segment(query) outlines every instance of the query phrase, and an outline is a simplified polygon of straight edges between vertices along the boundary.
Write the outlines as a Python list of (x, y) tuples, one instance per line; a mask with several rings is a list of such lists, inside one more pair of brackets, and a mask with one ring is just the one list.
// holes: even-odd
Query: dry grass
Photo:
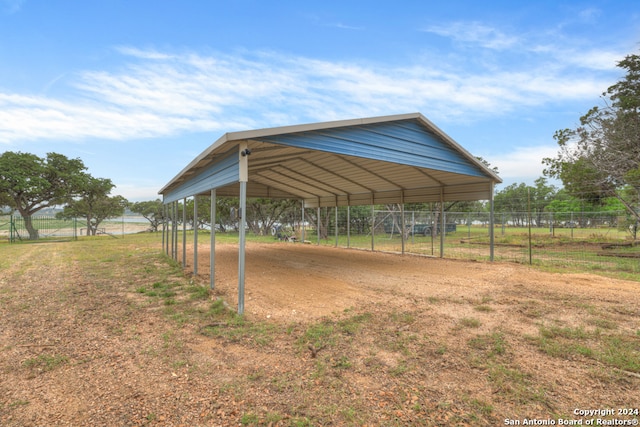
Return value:
[[(499, 425), (506, 418), (580, 418), (571, 414), (574, 408), (624, 408), (637, 406), (640, 366), (640, 284), (587, 275), (553, 275), (518, 266), (441, 260), (292, 245), (251, 245), (248, 251), (247, 316), (239, 316), (227, 307), (235, 302), (235, 246), (220, 245), (217, 289), (209, 293), (207, 275), (192, 277), (161, 253), (157, 236), (141, 235), (123, 239), (89, 238), (75, 242), (0, 246), (0, 375), (0, 426), (46, 425), (272, 425), (289, 426), (322, 425)], [(206, 271), (207, 252), (202, 250), (200, 271)]]

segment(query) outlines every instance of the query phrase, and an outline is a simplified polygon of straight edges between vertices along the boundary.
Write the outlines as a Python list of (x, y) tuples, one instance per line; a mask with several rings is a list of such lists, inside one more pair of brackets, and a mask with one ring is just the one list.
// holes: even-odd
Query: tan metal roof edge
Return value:
[(364, 118), (351, 119), (303, 124), (282, 126), (281, 127), (267, 128), (253, 130), (228, 133), (228, 140), (242, 140), (276, 135), (310, 131), (331, 128), (353, 126), (374, 123), (379, 123), (391, 121), (411, 119), (420, 117), (421, 113), (404, 114), (392, 115)]

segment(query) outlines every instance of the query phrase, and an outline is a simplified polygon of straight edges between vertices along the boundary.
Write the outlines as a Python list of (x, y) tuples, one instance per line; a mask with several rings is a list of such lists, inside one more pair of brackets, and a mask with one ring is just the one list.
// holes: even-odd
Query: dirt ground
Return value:
[[(500, 299), (506, 295), (526, 294), (526, 289), (517, 291), (526, 286), (533, 289), (532, 296), (539, 292), (551, 295), (559, 292), (575, 300), (600, 301), (617, 293), (621, 303), (632, 300), (640, 303), (640, 283), (616, 280), (589, 274), (550, 274), (512, 263), (484, 263), (410, 255), (402, 255), (351, 249), (339, 249), (314, 245), (280, 244), (250, 244), (246, 250), (246, 272), (245, 307), (248, 315), (285, 320), (313, 320), (348, 308), (370, 303), (388, 303), (398, 307), (431, 298), (444, 299), (480, 300), (484, 298)], [(217, 248), (216, 254), (219, 265), (215, 279), (216, 284), (230, 304), (237, 305), (237, 266), (238, 248), (234, 245), (226, 245)], [(205, 245), (199, 246), (198, 273), (209, 280), (209, 248)], [(439, 313), (456, 318), (466, 314), (456, 306), (445, 305)], [(193, 272), (193, 251), (188, 247), (186, 259), (187, 271)]]
[[(0, 426), (101, 425), (112, 426), (157, 425), (178, 426), (281, 425), (505, 425), (509, 421), (563, 419), (586, 422), (589, 417), (575, 410), (640, 408), (640, 376), (634, 368), (640, 359), (640, 283), (587, 274), (548, 273), (511, 263), (484, 263), (284, 243), (247, 245), (245, 316), (252, 326), (240, 338), (229, 333), (232, 327), (193, 316), (181, 322), (172, 306), (147, 297), (141, 289), (152, 267), (120, 271), (116, 261), (106, 270), (87, 271), (80, 263), (56, 263), (68, 246), (56, 243), (29, 247), (10, 267), (0, 270)], [(234, 310), (237, 305), (237, 245), (217, 245), (215, 287), (209, 301), (221, 298)], [(208, 244), (199, 245), (198, 276), (184, 279), (207, 286), (209, 279)], [(334, 333), (323, 341), (315, 341), (310, 333), (323, 326)], [(615, 343), (626, 352), (615, 355), (604, 343)], [(186, 271), (193, 272), (193, 252), (188, 250)], [(605, 416), (606, 419), (640, 419), (634, 415)], [(202, 333), (209, 326), (214, 333)]]

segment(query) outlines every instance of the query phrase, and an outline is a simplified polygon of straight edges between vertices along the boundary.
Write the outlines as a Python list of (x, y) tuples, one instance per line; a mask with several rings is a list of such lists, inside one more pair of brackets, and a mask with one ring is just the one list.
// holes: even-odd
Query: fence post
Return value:
[(350, 248), (350, 205), (347, 205), (347, 248)]
[(415, 211), (412, 211), (411, 231), (411, 243), (414, 244), (415, 244), (415, 238), (414, 240), (415, 230)]
[(306, 227), (305, 224), (305, 211), (304, 200), (302, 200), (301, 211), (301, 239), (302, 243), (305, 243), (305, 237), (306, 239), (305, 232)]
[(337, 201), (336, 199), (335, 214), (335, 225), (334, 223), (335, 231), (335, 247), (338, 247), (338, 239), (339, 235), (338, 230), (338, 206)]
[(571, 237), (573, 240), (574, 235), (573, 229), (574, 230), (573, 224), (574, 226), (574, 221), (573, 212), (571, 212), (571, 221), (570, 223)]
[(371, 212), (372, 216), (371, 221), (371, 250), (374, 251), (375, 249), (374, 239), (375, 231), (375, 205), (371, 204)]

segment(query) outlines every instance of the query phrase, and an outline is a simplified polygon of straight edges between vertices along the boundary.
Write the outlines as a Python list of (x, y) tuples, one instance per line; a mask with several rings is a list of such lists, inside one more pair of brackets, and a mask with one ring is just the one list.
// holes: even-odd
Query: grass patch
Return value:
[(222, 299), (218, 299), (212, 302), (207, 310), (199, 316), (202, 321), (209, 322), (200, 328), (200, 333), (206, 336), (222, 338), (230, 342), (241, 342), (248, 343), (259, 346), (266, 346), (272, 342), (274, 334), (278, 331), (276, 326), (270, 323), (258, 322), (252, 322), (228, 308)]
[(640, 338), (637, 334), (616, 334), (604, 335), (599, 328), (590, 333), (580, 326), (575, 328), (551, 326), (541, 326), (539, 330), (539, 336), (526, 337), (544, 353), (553, 357), (568, 358), (574, 355), (578, 355), (596, 360), (610, 367), (633, 372), (640, 373)]
[(336, 340), (336, 336), (334, 323), (328, 319), (319, 323), (313, 324), (307, 328), (303, 335), (297, 340), (299, 346), (305, 346), (309, 345), (314, 347), (317, 349), (335, 344)]
[(633, 372), (640, 373), (640, 341), (637, 337), (611, 336), (603, 338), (601, 348), (596, 354), (597, 359), (609, 365), (619, 369)]
[(502, 355), (506, 352), (506, 346), (504, 334), (500, 332), (494, 332), (487, 334), (479, 335), (469, 340), (468, 344), (471, 348), (483, 351), (488, 357), (492, 357)]
[(469, 328), (476, 328), (480, 327), (481, 323), (478, 319), (472, 318), (462, 318), (459, 322), (462, 327)]
[(483, 304), (477, 306), (476, 307), (475, 305), (474, 310), (481, 312), (490, 312), (495, 311), (490, 306)]
[(44, 372), (51, 371), (55, 369), (61, 365), (68, 363), (68, 357), (61, 355), (47, 355), (43, 354), (33, 358), (28, 359), (23, 362), (24, 366), (28, 368), (33, 369)]

